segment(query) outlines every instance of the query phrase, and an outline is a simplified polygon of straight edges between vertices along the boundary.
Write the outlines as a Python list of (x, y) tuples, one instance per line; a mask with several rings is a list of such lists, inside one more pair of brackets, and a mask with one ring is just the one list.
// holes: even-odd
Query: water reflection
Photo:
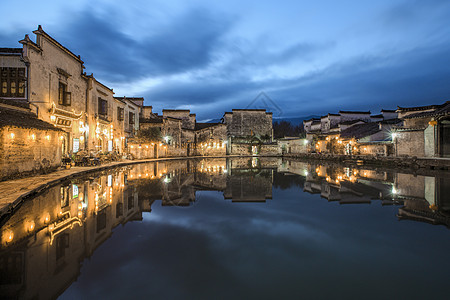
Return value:
[(346, 167), (335, 165), (313, 165), (297, 161), (283, 161), (278, 169), (279, 172), (287, 172), (305, 176), (304, 192), (317, 193), (329, 201), (338, 201), (342, 204), (372, 203), (374, 201), (381, 201), (381, 205), (401, 205), (397, 215), (400, 220), (405, 219), (443, 225), (450, 227), (450, 197), (448, 197), (450, 190), (450, 176), (447, 172), (432, 176), (403, 173), (391, 171), (366, 169), (358, 166)]
[(26, 203), (1, 226), (0, 275), (0, 295), (23, 298), (56, 298), (79, 277), (82, 262), (91, 256), (98, 247), (110, 237), (115, 227), (128, 222), (142, 220), (142, 212), (150, 212), (155, 201), (161, 201), (162, 206), (193, 207), (198, 200), (196, 196), (198, 191), (220, 191), (225, 199), (230, 199), (234, 202), (265, 202), (272, 198), (273, 187), (284, 189), (296, 186), (309, 194), (318, 194), (329, 201), (337, 201), (342, 204), (358, 204), (379, 202), (383, 205), (398, 205), (397, 218), (450, 226), (449, 200), (446, 196), (450, 190), (449, 179), (445, 173), (438, 176), (415, 175), (379, 170), (372, 170), (358, 166), (316, 165), (298, 161), (264, 158), (243, 159), (178, 160), (137, 165), (117, 169), (70, 181), (50, 189)]

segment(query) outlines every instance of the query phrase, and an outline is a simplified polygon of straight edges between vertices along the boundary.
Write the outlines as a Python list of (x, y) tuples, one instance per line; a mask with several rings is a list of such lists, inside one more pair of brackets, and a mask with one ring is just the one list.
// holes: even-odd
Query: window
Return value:
[(60, 81), (59, 86), (58, 105), (70, 106), (71, 104), (71, 93), (67, 92), (67, 85), (63, 83), (62, 84)]
[(107, 215), (106, 214), (106, 208), (103, 209), (97, 213), (97, 225), (96, 232), (98, 233), (102, 230), (106, 228)]
[(116, 204), (116, 218), (118, 218), (122, 216), (123, 214), (123, 203), (120, 203), (120, 202)]
[(64, 257), (66, 249), (69, 247), (69, 234), (65, 233), (60, 235), (56, 238), (56, 260), (58, 260)]
[(0, 96), (5, 97), (14, 97), (25, 98), (25, 80), (26, 82), (25, 73), (25, 68), (16, 68), (2, 67), (0, 74)]
[(129, 112), (129, 124), (135, 124), (135, 114), (133, 112)]
[(123, 121), (124, 119), (124, 108), (118, 107), (117, 110), (117, 117), (118, 121)]
[(98, 100), (98, 114), (101, 115), (106, 116), (107, 114), (107, 100), (105, 100), (99, 97)]

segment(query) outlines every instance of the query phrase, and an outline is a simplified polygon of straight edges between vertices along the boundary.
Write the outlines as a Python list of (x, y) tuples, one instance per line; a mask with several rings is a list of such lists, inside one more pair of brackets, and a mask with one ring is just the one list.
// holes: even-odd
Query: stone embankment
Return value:
[(361, 165), (367, 166), (406, 169), (419, 170), (417, 169), (440, 170), (450, 170), (450, 158), (430, 158), (408, 157), (389, 157), (381, 156), (343, 155), (317, 154), (312, 153), (310, 154), (286, 154), (282, 157), (306, 160), (312, 160), (316, 162), (324, 161), (337, 163)]
[[(179, 157), (154, 159), (136, 160), (126, 160), (108, 163), (97, 166), (83, 167), (73, 167), (69, 169), (62, 168), (56, 171), (46, 174), (38, 174), (34, 176), (15, 179), (0, 182), (0, 225), (7, 216), (12, 214), (19, 208), (22, 203), (28, 199), (36, 196), (48, 189), (64, 181), (92, 173), (104, 171), (108, 169), (142, 163), (151, 162), (186, 159), (205, 158), (207, 157), (192, 156), (194, 157)], [(219, 157), (211, 157), (215, 159)]]

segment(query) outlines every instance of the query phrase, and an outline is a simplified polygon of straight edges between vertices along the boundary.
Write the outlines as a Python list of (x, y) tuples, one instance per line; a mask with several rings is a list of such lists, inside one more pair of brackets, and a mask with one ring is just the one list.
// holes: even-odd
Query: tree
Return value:
[(136, 137), (137, 139), (150, 142), (160, 142), (162, 139), (161, 129), (154, 127), (149, 127), (151, 128), (140, 129), (137, 134)]
[(303, 124), (300, 124), (296, 126), (294, 126), (289, 122), (283, 120), (279, 122), (277, 121), (273, 123), (274, 138), (279, 139), (277, 138), (282, 138), (287, 136), (298, 137), (304, 134)]

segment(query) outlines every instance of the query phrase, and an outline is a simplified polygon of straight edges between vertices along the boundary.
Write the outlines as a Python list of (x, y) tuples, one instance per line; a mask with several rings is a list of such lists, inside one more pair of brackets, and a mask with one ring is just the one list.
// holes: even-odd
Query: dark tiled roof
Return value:
[(371, 114), (371, 112), (369, 111), (339, 111), (340, 114), (344, 113), (345, 114)]
[(378, 123), (369, 123), (365, 124), (361, 124), (355, 125), (347, 129), (343, 130), (339, 135), (343, 138), (352, 138), (359, 139), (376, 133), (380, 131)]
[(12, 106), (16, 106), (17, 107), (29, 109), (30, 107), (29, 102), (25, 100), (19, 100), (1, 99), (0, 97), (0, 103)]
[(266, 109), (232, 109), (232, 111), (264, 111), (265, 113)]
[(190, 112), (190, 110), (180, 109), (163, 109), (163, 112)]
[(340, 124), (338, 125), (352, 125), (359, 122), (363, 122), (366, 123), (366, 121), (358, 119), (354, 120), (351, 120), (338, 123)]
[(0, 48), (0, 53), (15, 54), (22, 54), (22, 48)]
[(402, 120), (397, 118), (393, 119), (389, 119), (378, 122), (378, 123), (385, 124), (397, 124), (402, 122)]
[(222, 123), (196, 123), (195, 126), (195, 130), (199, 130), (215, 126), (220, 124)]
[(419, 118), (432, 117), (436, 117), (448, 115), (450, 114), (450, 101), (447, 101), (447, 102), (441, 105), (437, 106), (435, 110), (426, 112), (421, 112), (409, 115), (403, 118), (408, 119)]
[(379, 115), (371, 115), (371, 118), (383, 118), (385, 117), (381, 114), (377, 114)]
[(17, 110), (0, 107), (0, 127), (10, 126), (14, 126), (24, 128), (31, 128), (44, 130), (63, 131), (56, 127), (51, 124), (44, 121), (38, 119), (33, 113), (20, 111)]
[(388, 110), (382, 109), (381, 112), (385, 112), (394, 113), (397, 111), (395, 110)]
[(305, 123), (306, 122), (312, 121), (311, 122), (315, 121), (319, 121), (319, 123), (321, 119), (319, 118), (312, 118), (310, 119), (302, 121)]
[(159, 116), (155, 118), (141, 118), (139, 119), (139, 123), (161, 123), (163, 122), (163, 118)]
[(442, 105), (429, 105), (427, 106), (409, 107), (408, 108), (404, 107), (402, 107), (398, 106), (398, 110), (396, 111), (406, 112), (411, 111), (415, 111), (426, 110), (435, 109)]

